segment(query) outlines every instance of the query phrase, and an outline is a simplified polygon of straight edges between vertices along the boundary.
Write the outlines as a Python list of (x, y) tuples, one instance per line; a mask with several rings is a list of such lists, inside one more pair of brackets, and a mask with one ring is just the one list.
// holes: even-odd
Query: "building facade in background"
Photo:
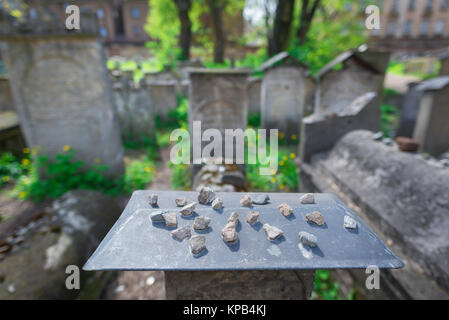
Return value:
[(28, 7), (27, 13), (30, 19), (34, 19), (38, 17), (43, 6), (50, 9), (61, 18), (65, 17), (65, 9), (67, 5), (77, 5), (81, 8), (88, 8), (94, 11), (97, 15), (100, 27), (100, 34), (103, 39), (109, 56), (114, 55), (134, 56), (141, 54), (148, 54), (148, 50), (144, 46), (145, 42), (150, 41), (150, 38), (144, 29), (149, 8), (148, 5), (148, 0), (57, 0), (50, 1), (33, 0), (26, 0)]
[(371, 37), (371, 45), (382, 50), (425, 52), (446, 49), (449, 44), (449, 0), (384, 0), (379, 2), (381, 9), (381, 30), (372, 30)]

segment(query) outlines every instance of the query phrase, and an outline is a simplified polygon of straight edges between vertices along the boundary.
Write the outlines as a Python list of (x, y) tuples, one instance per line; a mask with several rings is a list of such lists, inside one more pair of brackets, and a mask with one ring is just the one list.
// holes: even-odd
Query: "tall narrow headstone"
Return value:
[(261, 89), (261, 124), (263, 128), (270, 129), (278, 129), (288, 137), (294, 135), (298, 137), (300, 133), (300, 126), (301, 120), (307, 105), (313, 103), (313, 82), (309, 75), (309, 71), (307, 67), (295, 59), (289, 56), (286, 52), (282, 52), (264, 63), (258, 70), (264, 72)]
[(419, 109), (419, 112), (414, 132), (413, 138), (419, 141), (420, 145), (420, 151), (428, 153), (435, 156), (441, 155), (449, 150), (449, 76), (435, 78), (427, 81), (424, 86), (420, 86), (423, 93)]
[[(225, 129), (240, 129), (245, 130), (247, 125), (247, 79), (250, 71), (245, 69), (226, 69), (222, 70), (214, 69), (191, 69), (189, 72), (190, 81), (189, 100), (189, 126), (192, 137), (195, 134), (193, 124), (194, 121), (201, 121), (201, 136), (206, 129), (216, 129), (220, 131), (222, 136), (223, 146), (222, 156), (225, 157)], [(192, 165), (192, 178), (194, 179), (197, 172), (201, 169), (202, 164)], [(192, 160), (201, 162), (201, 154), (198, 155), (192, 152)], [(207, 145), (211, 141), (201, 141), (201, 150)], [(234, 159), (236, 155), (235, 145), (232, 146)], [(244, 165), (239, 165), (240, 170), (244, 175)], [(230, 143), (235, 143), (235, 138), (232, 142), (228, 141)], [(191, 147), (200, 147), (191, 145)]]
[(261, 111), (261, 91), (262, 79), (260, 78), (251, 77), (248, 81), (248, 112), (251, 114), (260, 113)]
[(99, 39), (97, 17), (90, 11), (81, 10), (80, 20), (82, 25), (81, 30), (67, 30), (63, 21), (57, 21), (53, 19), (39, 19), (18, 23), (5, 13), (1, 14), (0, 29), (1, 51), (10, 79), (15, 106), (27, 144), (31, 147), (39, 146), (39, 153), (52, 157), (63, 151), (64, 146), (69, 146), (76, 152), (75, 157), (89, 166), (100, 163), (109, 167), (106, 175), (115, 176), (122, 174), (124, 170), (123, 159), (123, 150), (119, 127), (112, 106), (112, 94), (111, 83), (107, 73), (104, 49)]

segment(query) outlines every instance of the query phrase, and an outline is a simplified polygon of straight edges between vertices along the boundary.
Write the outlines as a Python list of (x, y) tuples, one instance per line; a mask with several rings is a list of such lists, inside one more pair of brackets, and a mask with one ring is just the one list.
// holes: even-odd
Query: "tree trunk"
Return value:
[(222, 19), (222, 13), (224, 9), (224, 5), (225, 5), (223, 0), (208, 0), (208, 4), (212, 20), (212, 26), (214, 34), (214, 63), (224, 63), (225, 49), (226, 43), (226, 39), (223, 28)]
[(174, 0), (177, 6), (178, 10), (178, 14), (180, 22), (180, 27), (179, 46), (182, 50), (180, 60), (189, 60), (190, 58), (191, 31), (192, 24), (190, 20), (189, 13), (191, 6), (191, 0)]
[(307, 38), (307, 34), (310, 29), (311, 24), (316, 11), (320, 3), (320, 0), (312, 0), (313, 2), (311, 6), (309, 6), (309, 0), (302, 0), (302, 5), (300, 17), (300, 23), (299, 27), (297, 31), (297, 36), (298, 44), (300, 45), (304, 44)]
[(289, 44), (293, 14), (295, 0), (278, 0), (278, 4), (277, 4), (274, 23), (273, 27), (273, 31), (269, 40), (269, 55), (272, 56), (282, 51), (286, 50)]

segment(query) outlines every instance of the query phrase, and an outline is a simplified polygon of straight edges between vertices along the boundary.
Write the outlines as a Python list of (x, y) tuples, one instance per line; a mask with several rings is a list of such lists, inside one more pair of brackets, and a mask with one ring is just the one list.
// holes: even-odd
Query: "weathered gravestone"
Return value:
[(445, 53), (440, 55), (439, 58), (440, 62), (440, 66), (439, 75), (442, 76), (448, 76), (449, 74), (449, 52), (447, 52)]
[(420, 142), (420, 151), (429, 153), (433, 155), (438, 156), (449, 150), (449, 76), (433, 78), (420, 85), (422, 92), (422, 97), (420, 101), (419, 112), (414, 131), (413, 138)]
[(248, 94), (247, 92), (248, 98), (248, 112), (253, 114), (262, 112), (261, 111), (261, 94), (262, 78), (250, 77), (248, 80)]
[(422, 96), (422, 90), (420, 90), (420, 83), (414, 82), (408, 83), (408, 90), (404, 97), (403, 104), (402, 102), (400, 118), (398, 128), (396, 136), (412, 137), (414, 130), (419, 110), (419, 107)]
[(137, 83), (133, 81), (122, 81), (119, 79), (113, 82), (113, 100), (115, 109), (119, 123), (123, 140), (129, 142), (143, 143), (145, 139), (154, 135), (154, 115), (152, 101), (149, 91), (144, 80)]
[(63, 22), (51, 19), (27, 21), (20, 23), (15, 22), (12, 18), (3, 14), (1, 19), (0, 34), (2, 55), (9, 74), (15, 106), (27, 144), (31, 147), (39, 146), (40, 153), (53, 157), (61, 151), (64, 145), (68, 145), (76, 151), (76, 159), (81, 160), (88, 166), (97, 163), (98, 159), (110, 169), (106, 173), (111, 176), (123, 174), (123, 149), (118, 125), (112, 108), (111, 85), (107, 74), (104, 50), (98, 36), (98, 25), (95, 15), (89, 11), (81, 10), (82, 29), (78, 31), (66, 30)]
[(0, 111), (11, 111), (14, 109), (13, 106), (13, 101), (11, 89), (8, 77), (5, 75), (0, 75)]
[(310, 116), (303, 119), (301, 130), (300, 156), (303, 161), (308, 161), (314, 153), (330, 149), (343, 135), (352, 130), (361, 129), (376, 131), (380, 130), (380, 100), (385, 72), (389, 57), (389, 53), (372, 52), (368, 51), (363, 47), (343, 53), (319, 71), (316, 77), (318, 82), (316, 92), (314, 113)]
[(265, 71), (262, 82), (261, 91), (261, 124), (263, 128), (272, 129), (278, 129), (288, 137), (300, 135), (300, 122), (307, 106), (313, 104), (313, 91), (314, 83), (310, 77), (308, 68), (297, 60), (291, 57), (285, 52), (281, 52), (264, 63), (257, 71)]
[(178, 82), (175, 80), (147, 80), (146, 87), (148, 88), (154, 109), (154, 113), (162, 117), (162, 119), (167, 119), (169, 111), (177, 108), (177, 100)]
[(449, 293), (449, 219), (449, 195), (447, 191), (449, 183), (449, 168), (433, 166), (421, 157), (410, 153), (400, 152), (395, 145), (389, 146), (374, 139), (374, 133), (363, 130), (356, 130), (347, 134), (329, 151), (315, 154), (309, 163), (300, 163), (301, 192), (330, 192), (337, 195), (344, 200), (345, 204), (357, 213), (405, 261), (405, 267), (402, 271), (387, 270), (381, 274), (381, 290), (368, 290), (365, 286), (366, 276), (364, 272), (350, 272), (350, 276), (355, 279), (356, 286), (366, 297), (389, 299), (449, 299)]
[[(208, 129), (216, 129), (221, 133), (223, 149), (222, 150), (222, 156), (225, 157), (226, 143), (233, 145), (228, 147), (233, 151), (232, 161), (235, 163), (236, 156), (235, 139), (225, 139), (225, 129), (240, 129), (245, 131), (247, 124), (247, 78), (250, 71), (245, 69), (227, 69), (223, 70), (215, 69), (191, 69), (189, 72), (191, 84), (189, 94), (189, 126), (192, 139), (195, 134), (202, 136), (203, 132)], [(202, 150), (210, 141), (201, 141), (201, 146), (191, 144), (192, 154), (192, 179), (194, 179), (197, 172), (201, 169), (203, 161), (201, 152), (196, 152), (195, 148)], [(244, 164), (238, 164), (239, 170), (244, 176)], [(198, 124), (200, 120), (200, 128), (194, 127), (194, 121)]]

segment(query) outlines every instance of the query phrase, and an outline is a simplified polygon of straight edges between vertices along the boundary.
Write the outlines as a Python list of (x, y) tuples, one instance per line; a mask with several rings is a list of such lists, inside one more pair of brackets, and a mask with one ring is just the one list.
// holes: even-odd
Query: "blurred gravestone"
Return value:
[[(189, 124), (190, 132), (194, 134), (193, 121), (201, 121), (201, 135), (207, 129), (216, 129), (220, 131), (222, 135), (223, 145), (222, 156), (225, 156), (225, 141), (224, 129), (240, 129), (245, 130), (247, 125), (247, 79), (250, 71), (245, 69), (191, 69), (189, 73), (191, 85), (189, 95)], [(195, 179), (195, 176), (201, 168), (202, 164), (198, 164), (192, 166), (192, 178)], [(231, 175), (238, 174), (244, 181), (244, 165), (242, 164), (237, 166), (240, 173), (231, 173)], [(233, 138), (232, 144), (233, 155), (234, 161), (236, 156), (235, 143)], [(192, 158), (194, 162), (202, 159), (198, 159), (201, 155), (196, 156), (192, 152)], [(207, 141), (202, 141), (201, 150), (211, 142)]]
[(431, 79), (424, 82), (419, 86), (423, 93), (420, 102), (419, 112), (414, 131), (413, 137), (420, 142), (420, 151), (429, 153), (433, 155), (438, 156), (449, 150), (449, 76), (444, 76)]
[(12, 96), (11, 89), (8, 77), (4, 74), (2, 75), (0, 71), (0, 111), (9, 111), (13, 110), (13, 100)]
[(260, 113), (261, 109), (261, 88), (262, 82), (261, 78), (250, 77), (248, 81), (248, 112), (253, 114), (258, 113)]
[(419, 83), (415, 82), (408, 83), (408, 90), (404, 97), (404, 99), (401, 107), (401, 111), (398, 129), (396, 136), (403, 136), (412, 138), (419, 110), (419, 107), (422, 96), (422, 90), (418, 89), (420, 88)]
[(281, 52), (264, 63), (258, 70), (265, 72), (262, 82), (261, 91), (261, 124), (263, 128), (270, 129), (278, 129), (289, 137), (293, 135), (299, 136), (300, 132), (300, 124), (306, 105), (313, 103), (313, 89), (314, 85), (312, 80), (309, 76), (309, 72), (308, 68), (297, 60), (291, 57), (285, 52)]
[(60, 152), (65, 145), (70, 145), (76, 152), (75, 158), (90, 166), (100, 161), (109, 168), (106, 174), (110, 176), (123, 174), (123, 150), (116, 118), (112, 107), (111, 86), (107, 73), (104, 49), (98, 37), (98, 23), (94, 14), (89, 11), (81, 10), (82, 30), (66, 30), (63, 21), (39, 15), (39, 19), (19, 23), (6, 14), (2, 14), (0, 30), (2, 56), (9, 73), (15, 106), (27, 143), (31, 147), (39, 146), (41, 153), (53, 157)]
[(146, 87), (148, 88), (154, 109), (155, 114), (160, 115), (162, 119), (167, 119), (169, 114), (170, 110), (176, 109), (177, 105), (177, 80), (151, 80), (146, 82)]

